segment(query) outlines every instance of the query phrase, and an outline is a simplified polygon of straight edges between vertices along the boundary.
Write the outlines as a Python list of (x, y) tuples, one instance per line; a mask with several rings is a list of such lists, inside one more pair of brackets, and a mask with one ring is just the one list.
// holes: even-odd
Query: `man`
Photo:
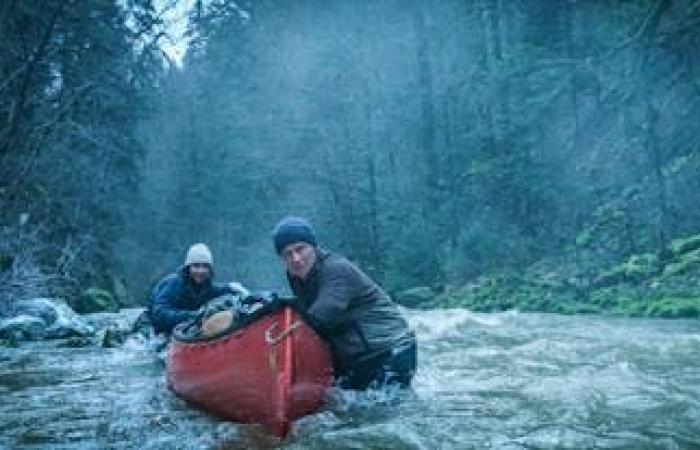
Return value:
[(332, 352), (338, 385), (345, 389), (363, 389), (394, 384), (404, 387), (409, 386), (416, 369), (416, 348), (415, 335), (409, 328), (398, 307), (380, 287), (356, 266), (342, 256), (328, 252), (317, 245), (315, 232), (311, 224), (304, 218), (288, 216), (281, 220), (274, 229), (273, 234), (275, 249), (286, 265), (288, 282), (296, 298), (294, 305), (327, 342)]
[(156, 287), (153, 292), (149, 309), (152, 323), (156, 332), (170, 333), (177, 324), (196, 317), (198, 309), (212, 299), (225, 294), (237, 294), (243, 297), (248, 295), (247, 291), (240, 283), (219, 284), (213, 282), (213, 262), (212, 253), (204, 243), (198, 243), (191, 246), (187, 253), (184, 265), (176, 272), (165, 277)]

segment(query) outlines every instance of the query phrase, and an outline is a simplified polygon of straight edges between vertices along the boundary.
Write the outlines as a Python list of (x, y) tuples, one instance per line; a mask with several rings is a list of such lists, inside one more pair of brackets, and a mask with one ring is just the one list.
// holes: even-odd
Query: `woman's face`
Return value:
[(193, 263), (188, 266), (189, 274), (190, 277), (195, 284), (201, 284), (207, 280), (211, 275), (211, 269), (208, 264), (200, 263)]
[(316, 254), (315, 247), (308, 243), (304, 242), (298, 242), (287, 245), (282, 251), (281, 256), (285, 263), (290, 274), (305, 279), (316, 260)]

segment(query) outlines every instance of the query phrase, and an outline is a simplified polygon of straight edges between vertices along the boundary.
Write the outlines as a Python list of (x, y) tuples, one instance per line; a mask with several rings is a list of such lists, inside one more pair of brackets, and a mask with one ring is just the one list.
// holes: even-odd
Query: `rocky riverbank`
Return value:
[(148, 336), (151, 331), (143, 308), (127, 308), (114, 312), (100, 312), (84, 314), (77, 314), (63, 299), (49, 298), (35, 298), (17, 302), (14, 306), (11, 316), (0, 320), (0, 346), (11, 347), (21, 346), (24, 341), (49, 340), (60, 340), (59, 345), (71, 347), (97, 346), (102, 347), (113, 347), (121, 344), (131, 335)]

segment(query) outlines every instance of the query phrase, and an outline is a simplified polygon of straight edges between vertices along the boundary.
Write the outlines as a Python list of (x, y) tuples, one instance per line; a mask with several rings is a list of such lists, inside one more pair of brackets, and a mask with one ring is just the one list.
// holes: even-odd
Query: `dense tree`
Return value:
[(32, 3), (10, 2), (2, 8), (6, 41), (1, 60), (3, 107), (0, 143), (3, 177), (3, 223), (11, 234), (21, 212), (31, 212), (33, 238), (59, 246), (90, 247), (93, 257), (121, 265), (134, 289), (142, 291), (179, 261), (188, 243), (204, 240), (213, 247), (220, 276), (238, 278), (255, 288), (284, 286), (268, 235), (276, 220), (288, 213), (307, 215), (318, 225), (321, 241), (353, 258), (394, 292), (413, 286), (426, 286), (447, 291), (490, 273), (551, 269), (581, 296), (600, 282), (602, 272), (642, 255), (658, 258), (657, 273), (674, 260), (673, 239), (699, 233), (700, 211), (695, 200), (700, 188), (699, 80), (700, 2), (694, 1), (537, 2), (496, 0), (424, 2), (380, 1), (196, 2), (189, 14), (188, 51), (182, 63), (158, 77), (156, 47), (164, 28), (146, 0), (118, 6), (105, 1), (91, 6), (49, 1), (41, 11)]
[(157, 42), (155, 11), (148, 1), (82, 3), (59, 1), (37, 2), (10, 2), (0, 5), (0, 32), (3, 42), (0, 58), (0, 186), (0, 220), (2, 239), (0, 253), (7, 263), (2, 269), (2, 303), (5, 308), (13, 296), (22, 295), (22, 289), (45, 294), (51, 289), (68, 289), (73, 295), (90, 285), (109, 286), (111, 274), (115, 273), (112, 243), (121, 236), (120, 224), (130, 201), (130, 190), (138, 181), (137, 165), (141, 147), (135, 136), (137, 124), (146, 116), (147, 101), (161, 68)]
[[(216, 1), (197, 10), (190, 29), (195, 39), (181, 74), (172, 74), (173, 96), (188, 99), (165, 114), (187, 115), (187, 131), (174, 119), (169, 126), (186, 134), (173, 145), (206, 154), (209, 177), (226, 185), (207, 189), (219, 218), (202, 225), (235, 229), (241, 217), (256, 226), (218, 243), (236, 255), (254, 253), (259, 268), (248, 272), (254, 283), (272, 279), (267, 259), (254, 249), (267, 245), (258, 228), (269, 229), (277, 217), (291, 211), (315, 218), (328, 243), (358, 260), (393, 289), (424, 284), (462, 283), (484, 272), (527, 265), (545, 257), (585, 256), (587, 265), (606, 265), (639, 251), (663, 252), (672, 236), (696, 231), (696, 208), (683, 212), (674, 208), (668, 164), (680, 171), (696, 171), (697, 138), (678, 141), (674, 134), (692, 135), (687, 118), (698, 107), (694, 47), (699, 6), (693, 2), (625, 2), (605, 4), (573, 1), (551, 4), (489, 0), (478, 2), (408, 3), (389, 1), (369, 3), (301, 2), (283, 6), (266, 1), (247, 5)], [(170, 184), (172, 195), (194, 212), (197, 204), (174, 188), (179, 181)], [(228, 271), (236, 272), (237, 257), (225, 257)], [(227, 170), (234, 154), (243, 171)], [(178, 151), (163, 148), (162, 158), (174, 158)], [(200, 236), (214, 238), (223, 234), (201, 230)], [(669, 120), (683, 109), (685, 120)], [(685, 107), (670, 106), (681, 98)]]

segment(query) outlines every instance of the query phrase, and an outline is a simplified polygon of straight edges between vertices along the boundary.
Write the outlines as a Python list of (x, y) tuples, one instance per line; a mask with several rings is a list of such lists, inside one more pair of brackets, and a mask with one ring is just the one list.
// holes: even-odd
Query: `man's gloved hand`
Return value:
[(278, 297), (276, 293), (272, 291), (258, 291), (250, 293), (240, 302), (245, 305), (249, 305), (257, 303), (261, 303), (265, 305), (274, 302)]
[(296, 297), (282, 297), (273, 291), (256, 291), (241, 300), (241, 304), (245, 306), (258, 306), (256, 307), (266, 306), (283, 307), (288, 306), (293, 307), (298, 309), (299, 307)]
[(282, 307), (289, 306), (298, 309), (299, 307), (297, 300), (295, 297), (284, 297), (276, 296), (274, 300), (273, 301), (274, 304), (279, 306)]
[(229, 287), (232, 291), (240, 296), (240, 298), (244, 299), (249, 296), (250, 296), (250, 291), (244, 287), (241, 283), (237, 282), (233, 281), (235, 282), (230, 282), (228, 285)]

